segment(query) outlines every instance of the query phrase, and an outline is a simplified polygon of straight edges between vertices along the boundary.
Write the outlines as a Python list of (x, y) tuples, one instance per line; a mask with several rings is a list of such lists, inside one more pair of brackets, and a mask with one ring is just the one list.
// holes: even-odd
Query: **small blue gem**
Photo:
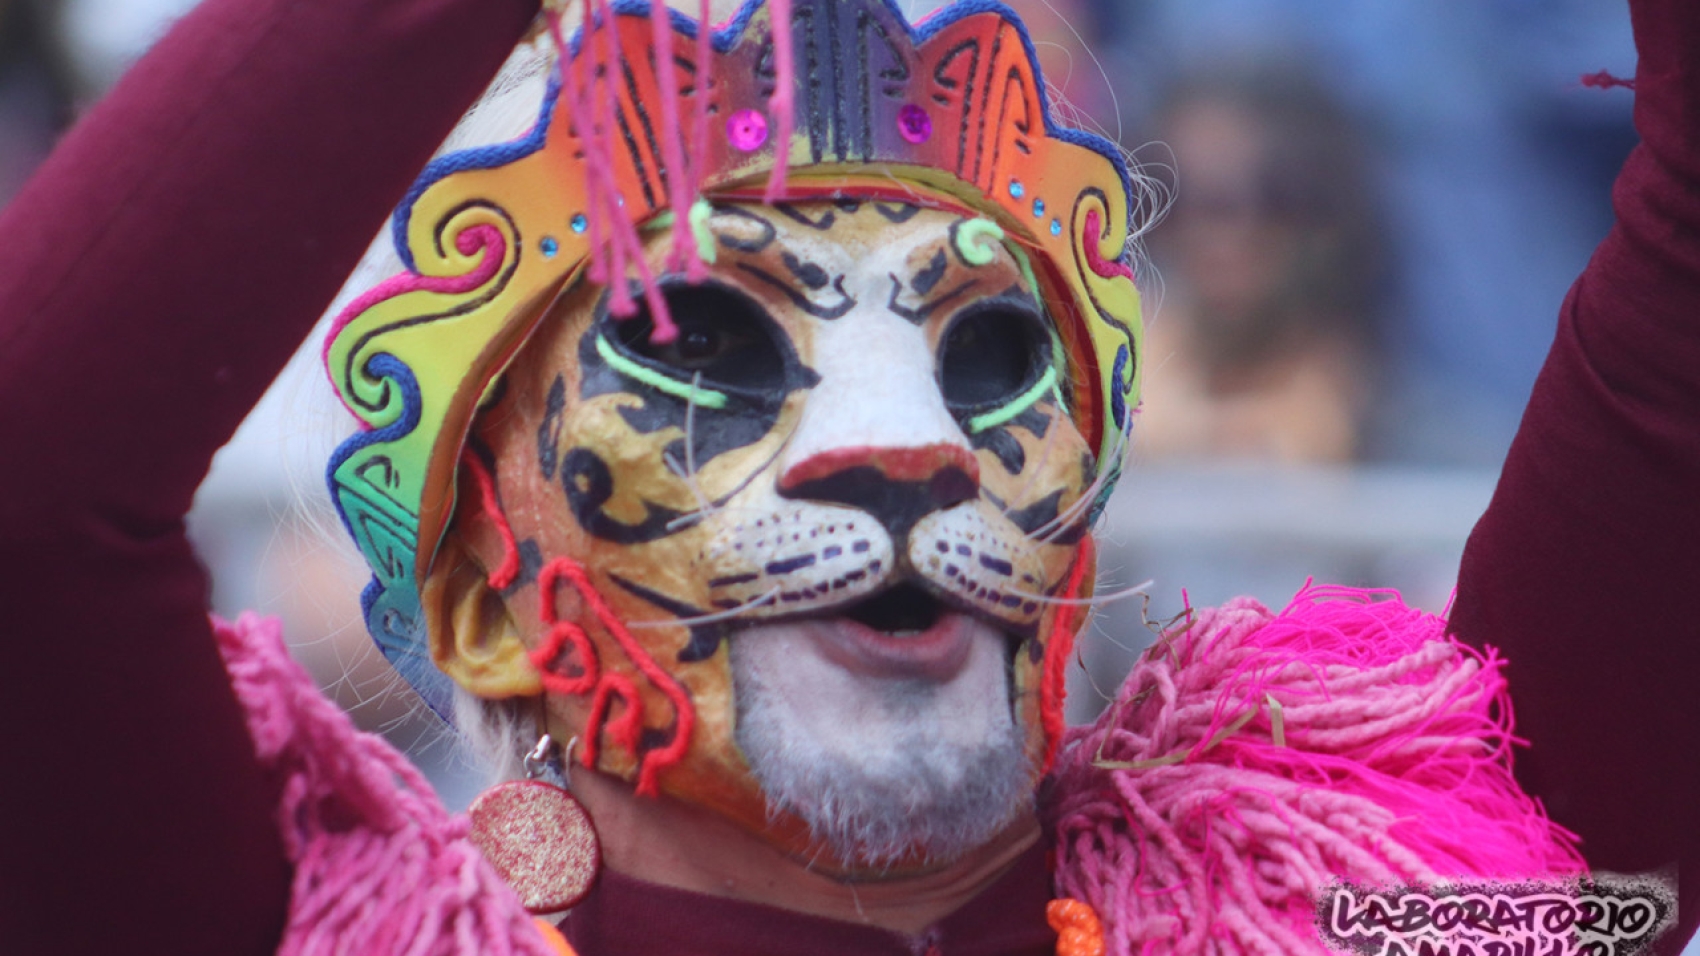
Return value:
[(1012, 197), (1018, 199), (1022, 197), (1025, 191), (1024, 186), (1019, 180), (1011, 180), (1009, 187), (1009, 192)]
[(574, 232), (582, 234), (588, 229), (588, 221), (584, 214), (579, 214), (574, 216), (571, 222), (571, 227)]
[(559, 249), (557, 241), (551, 237), (547, 237), (542, 240), (540, 245), (542, 253), (545, 257), (552, 258), (558, 253)]
[(1035, 199), (1033, 205), (1033, 213), (1035, 217), (1042, 217), (1045, 211), (1045, 204), (1043, 199)]
[(1050, 225), (1050, 231), (1053, 236), (1060, 236), (1062, 232), (1062, 225), (1059, 220), (1053, 219)]

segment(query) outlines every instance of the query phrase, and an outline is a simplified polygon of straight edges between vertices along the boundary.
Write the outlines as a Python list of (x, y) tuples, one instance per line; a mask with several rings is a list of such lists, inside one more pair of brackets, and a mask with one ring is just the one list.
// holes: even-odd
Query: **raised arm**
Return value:
[(1595, 869), (1643, 872), (1681, 861), (1683, 927), (1690, 933), (1700, 914), (1700, 617), (1693, 600), (1700, 591), (1700, 5), (1684, 0), (1635, 0), (1631, 5), (1640, 58), (1635, 91), (1635, 122), (1642, 138), (1614, 188), (1617, 223), (1565, 301), (1557, 334), (1493, 500), (1466, 548), (1453, 624), (1463, 638), (1505, 650), (1519, 729), (1532, 744), (1519, 758), (1519, 775), (1558, 821), (1583, 835), (1583, 851)]
[(261, 776), (209, 633), (205, 578), (184, 536), (182, 519), (212, 456), (283, 365), (419, 168), (524, 31), (538, 0), (209, 0), (187, 18), (74, 130), (3, 217), (0, 287), (0, 761), (8, 771), (0, 823), (0, 953), (272, 953), (282, 921), (289, 877), (275, 833), (272, 784)]

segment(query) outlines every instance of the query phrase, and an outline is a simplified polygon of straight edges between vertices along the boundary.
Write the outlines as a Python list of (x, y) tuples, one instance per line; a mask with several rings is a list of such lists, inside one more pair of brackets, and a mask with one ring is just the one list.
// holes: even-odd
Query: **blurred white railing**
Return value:
[(1140, 614), (1155, 622), (1168, 619), (1183, 609), (1182, 589), (1193, 606), (1210, 606), (1237, 595), (1250, 595), (1278, 609), (1306, 582), (1398, 589), (1410, 603), (1438, 613), (1446, 610), (1466, 536), (1488, 503), (1498, 474), (1494, 470), (1405, 466), (1279, 467), (1260, 465), (1145, 465), (1132, 466), (1106, 513), (1100, 535), (1100, 593), (1151, 580), (1149, 608), (1137, 598), (1100, 607), (1080, 651), (1093, 676), (1073, 674), (1070, 716), (1084, 720), (1098, 709), (1091, 683), (1109, 690), (1152, 636)]

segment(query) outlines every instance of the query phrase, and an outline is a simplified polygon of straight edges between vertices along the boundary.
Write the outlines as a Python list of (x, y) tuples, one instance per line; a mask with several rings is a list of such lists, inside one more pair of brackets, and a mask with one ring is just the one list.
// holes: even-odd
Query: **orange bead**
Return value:
[(534, 923), (545, 940), (559, 956), (576, 956), (575, 952), (557, 928), (543, 919), (535, 919)]
[(1047, 921), (1059, 935), (1056, 952), (1058, 956), (1104, 956), (1105, 946), (1101, 922), (1091, 906), (1079, 900), (1059, 899), (1050, 902), (1047, 907)]

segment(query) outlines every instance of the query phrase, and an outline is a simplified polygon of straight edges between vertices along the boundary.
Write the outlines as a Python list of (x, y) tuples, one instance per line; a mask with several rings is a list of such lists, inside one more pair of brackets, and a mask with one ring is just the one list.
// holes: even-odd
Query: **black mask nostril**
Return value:
[(920, 587), (912, 584), (901, 584), (846, 608), (843, 612), (845, 616), (874, 630), (889, 633), (926, 630), (937, 622), (944, 610), (940, 602)]

